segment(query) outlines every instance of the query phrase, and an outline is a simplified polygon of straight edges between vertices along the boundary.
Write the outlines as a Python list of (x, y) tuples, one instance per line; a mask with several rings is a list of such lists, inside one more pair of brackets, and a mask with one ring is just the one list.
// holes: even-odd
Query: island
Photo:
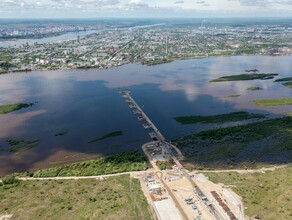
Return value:
[(292, 81), (292, 77), (286, 77), (284, 78), (276, 79), (275, 82), (281, 82)]
[(0, 105), (0, 114), (6, 114), (11, 112), (16, 111), (21, 109), (30, 107), (34, 105), (34, 103), (20, 103), (18, 104), (14, 104)]
[(249, 87), (248, 86), (247, 90), (255, 91), (256, 90), (262, 90), (262, 88), (253, 86)]
[(281, 98), (267, 99), (253, 100), (253, 104), (254, 103), (259, 106), (265, 107), (267, 106), (271, 106), (288, 105), (292, 105), (292, 97), (288, 97), (286, 98)]
[(248, 74), (244, 73), (244, 74), (235, 75), (225, 76), (215, 79), (208, 81), (211, 82), (219, 82), (236, 81), (240, 81), (255, 80), (259, 79), (264, 80), (273, 79), (276, 75), (277, 77), (278, 73), (260, 73)]
[(229, 98), (233, 98), (240, 97), (242, 95), (238, 94), (230, 94), (225, 97)]
[(289, 88), (292, 88), (292, 81), (290, 82), (283, 83), (283, 85)]
[(183, 116), (174, 118), (176, 121), (182, 124), (186, 124), (203, 123), (222, 123), (229, 122), (246, 120), (251, 119), (261, 119), (266, 118), (266, 116), (262, 114), (256, 114), (243, 111), (238, 111), (240, 112), (234, 112), (225, 114), (206, 116)]

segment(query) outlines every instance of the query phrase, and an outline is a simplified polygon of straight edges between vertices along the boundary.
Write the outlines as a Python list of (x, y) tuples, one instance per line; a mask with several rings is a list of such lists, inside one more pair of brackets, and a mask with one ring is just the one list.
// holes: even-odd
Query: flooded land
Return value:
[[(0, 114), (0, 175), (18, 171), (50, 167), (70, 162), (80, 161), (127, 150), (140, 150), (142, 145), (151, 139), (141, 125), (119, 94), (120, 89), (130, 89), (134, 98), (168, 140), (174, 140), (190, 134), (221, 127), (243, 125), (247, 123), (276, 118), (292, 111), (290, 103), (283, 105), (257, 105), (255, 100), (272, 100), (283, 98), (287, 101), (292, 95), (292, 90), (281, 83), (286, 81), (275, 82), (275, 80), (291, 77), (291, 56), (274, 57), (270, 56), (235, 56), (231, 57), (219, 57), (176, 61), (160, 65), (150, 66), (139, 64), (130, 64), (106, 70), (91, 69), (87, 70), (65, 70), (21, 73), (5, 74), (0, 76), (0, 105), (15, 105), (23, 103), (36, 103), (26, 108), (22, 108), (6, 114)], [(180, 123), (175, 120), (176, 117), (197, 117), (230, 114), (236, 112), (245, 112), (263, 117), (243, 118), (247, 120), (219, 122), (215, 120), (205, 123), (199, 120), (194, 123)], [(265, 149), (257, 149), (258, 142), (261, 138), (270, 144), (274, 143), (274, 132), (270, 129), (267, 136), (250, 137), (252, 142), (248, 144), (248, 148), (253, 150), (241, 152), (243, 142), (230, 151), (231, 156), (237, 151), (236, 157), (241, 158), (243, 164), (247, 161), (254, 161), (248, 156), (255, 151), (269, 151)], [(256, 65), (261, 73), (278, 73), (272, 78), (256, 78), (252, 80), (209, 82), (222, 77), (245, 74), (245, 70), (252, 68)], [(285, 152), (284, 148), (278, 149), (285, 156), (285, 160), (272, 160), (274, 157), (265, 157), (259, 162), (268, 163), (272, 162), (279, 163), (290, 161), (289, 153)], [(196, 147), (191, 143), (183, 143), (182, 149), (197, 156)], [(197, 139), (198, 143), (208, 146), (202, 152), (207, 155), (215, 155), (211, 145)], [(213, 159), (214, 164), (219, 163), (226, 158), (218, 153)], [(221, 148), (217, 151), (222, 153), (225, 147), (222, 141)], [(16, 145), (11, 145), (11, 140), (21, 141)], [(289, 134), (290, 127), (286, 126), (285, 134)], [(269, 148), (273, 155), (276, 145)], [(237, 161), (229, 159), (229, 164), (233, 164)], [(237, 136), (240, 140), (244, 138), (244, 134)], [(227, 97), (231, 94), (237, 94), (237, 97)], [(15, 151), (8, 150), (14, 146)], [(248, 126), (243, 128), (248, 132)], [(201, 161), (203, 165), (207, 161)]]

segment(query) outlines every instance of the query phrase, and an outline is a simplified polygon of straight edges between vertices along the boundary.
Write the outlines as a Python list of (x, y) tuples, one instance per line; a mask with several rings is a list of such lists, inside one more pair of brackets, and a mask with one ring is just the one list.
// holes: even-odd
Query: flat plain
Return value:
[(30, 220), (45, 219), (55, 220), (64, 219), (76, 220), (85, 219), (103, 219), (120, 220), (127, 219), (134, 220), (138, 219), (151, 220), (146, 200), (141, 190), (139, 180), (131, 178), (127, 175), (121, 176), (111, 177), (101, 180), (95, 180), (89, 179), (85, 180), (27, 181), (22, 181), (18, 184), (0, 186), (0, 215), (13, 214), (12, 219)]

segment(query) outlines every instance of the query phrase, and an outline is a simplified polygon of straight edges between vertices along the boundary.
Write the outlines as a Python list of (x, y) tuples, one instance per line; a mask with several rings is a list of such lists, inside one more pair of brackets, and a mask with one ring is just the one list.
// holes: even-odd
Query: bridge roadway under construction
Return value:
[[(153, 130), (164, 151), (165, 152), (171, 157), (185, 178), (189, 181), (192, 186), (194, 191), (198, 196), (200, 198), (203, 200), (202, 198), (206, 198), (205, 194), (203, 192), (193, 180), (190, 176), (187, 171), (179, 161), (175, 155), (174, 156), (173, 150), (175, 150), (177, 155), (182, 155), (178, 148), (172, 144), (166, 141), (166, 139), (161, 133), (151, 120), (148, 117), (132, 97), (130, 94), (130, 91), (126, 90), (120, 92), (124, 98), (125, 98), (128, 103), (128, 104), (137, 109), (137, 110), (143, 119), (146, 120), (149, 125)], [(216, 210), (216, 209), (213, 204), (210, 204), (206, 206), (216, 219), (220, 220), (224, 220), (227, 218), (223, 216)], [(233, 218), (233, 216), (229, 216), (232, 220), (236, 219), (238, 218)]]

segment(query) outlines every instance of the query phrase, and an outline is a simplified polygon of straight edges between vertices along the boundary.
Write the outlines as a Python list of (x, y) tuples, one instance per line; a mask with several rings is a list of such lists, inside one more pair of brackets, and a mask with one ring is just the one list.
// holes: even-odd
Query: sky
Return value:
[(203, 17), (288, 17), (292, 17), (292, 0), (0, 0), (0, 18), (174, 18)]

